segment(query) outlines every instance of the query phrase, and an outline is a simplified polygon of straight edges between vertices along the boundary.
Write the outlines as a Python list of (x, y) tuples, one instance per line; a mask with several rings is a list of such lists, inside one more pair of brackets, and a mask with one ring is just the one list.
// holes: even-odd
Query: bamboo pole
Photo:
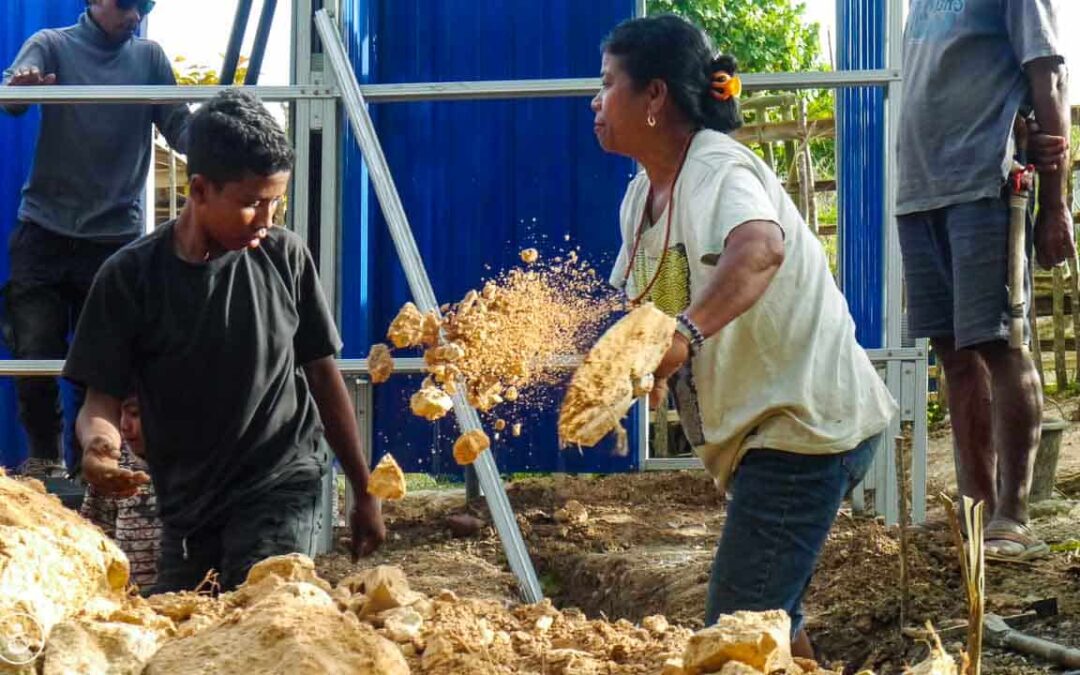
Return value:
[(1029, 273), (1029, 285), (1031, 289), (1031, 300), (1029, 310), (1030, 315), (1031, 337), (1031, 348), (1033, 360), (1035, 364), (1039, 378), (1041, 387), (1045, 388), (1046, 383), (1042, 353), (1041, 340), (1038, 325), (1038, 314), (1035, 293), (1033, 266), (1029, 264), (1028, 275)]
[(1069, 274), (1069, 288), (1071, 300), (1070, 312), (1073, 326), (1074, 349), (1076, 353), (1077, 369), (1073, 377), (1073, 382), (1080, 382), (1080, 266), (1075, 256), (1067, 259)]
[(1066, 361), (1064, 304), (1064, 281), (1061, 267), (1054, 267), (1053, 272), (1053, 293), (1052, 297), (1053, 317), (1054, 349), (1054, 356), (1056, 383), (1056, 390), (1060, 392), (1065, 391), (1068, 386), (1068, 375)]
[(807, 103), (805, 99), (800, 98), (799, 106), (800, 120), (800, 130), (802, 134), (802, 156), (805, 169), (804, 177), (807, 193), (807, 210), (806, 221), (816, 235), (819, 229), (818, 217), (816, 205), (816, 192), (815, 188), (816, 182), (810, 143), (809, 126)]
[[(796, 144), (794, 140), (786, 140), (783, 144), (784, 156), (783, 164), (785, 171), (789, 171), (796, 166)], [(782, 121), (789, 124), (796, 124), (793, 106), (783, 106), (781, 109)]]

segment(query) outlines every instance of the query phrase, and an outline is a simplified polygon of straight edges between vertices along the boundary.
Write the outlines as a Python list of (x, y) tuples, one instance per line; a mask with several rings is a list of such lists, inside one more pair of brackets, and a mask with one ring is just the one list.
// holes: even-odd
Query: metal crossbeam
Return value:
[[(383, 103), (421, 101), (439, 101), (594, 96), (601, 85), (598, 78), (570, 78), (562, 79), (378, 84), (359, 86), (360, 94), (368, 103)], [(0, 104), (63, 104), (85, 102), (125, 104), (138, 103), (146, 104), (209, 100), (228, 87), (214, 86), (55, 86), (0, 89)], [(828, 89), (870, 86), (886, 86), (901, 79), (899, 72), (891, 70), (748, 74), (742, 77), (745, 90), (783, 90)], [(255, 96), (267, 101), (280, 101), (337, 98), (341, 94), (332, 86), (263, 86), (247, 87)]]
[[(59, 376), (62, 372), (64, 360), (28, 360), (0, 360), (0, 377), (8, 377)], [(423, 358), (413, 357), (409, 358), (394, 358), (394, 373), (408, 375), (422, 374), (426, 372), (426, 364)], [(336, 363), (343, 376), (361, 376), (369, 374), (368, 359), (337, 359)], [(567, 370), (575, 368), (582, 362), (582, 356), (560, 357), (548, 362), (552, 368)]]
[[(370, 177), (416, 304), (422, 312), (439, 312), (439, 306), (419, 252), (399, 195), (354, 72), (351, 66), (337, 28), (325, 10), (316, 12), (316, 26), (332, 71), (337, 78), (346, 112), (368, 168)], [(522, 597), (528, 602), (539, 602), (543, 595), (491, 452), (485, 452), (475, 461), (474, 466), (511, 569), (518, 579)], [(482, 429), (477, 412), (469, 404), (459, 390), (454, 397), (454, 410), (461, 432)]]
[[(25, 104), (68, 104), (72, 103), (121, 104), (151, 104), (206, 101), (212, 99), (221, 92), (231, 88), (222, 86), (177, 86), (149, 85), (91, 86), (56, 85), (31, 87), (0, 87), (0, 105)], [(263, 101), (285, 101), (315, 99), (334, 99), (339, 95), (335, 88), (322, 86), (253, 86), (244, 88)]]

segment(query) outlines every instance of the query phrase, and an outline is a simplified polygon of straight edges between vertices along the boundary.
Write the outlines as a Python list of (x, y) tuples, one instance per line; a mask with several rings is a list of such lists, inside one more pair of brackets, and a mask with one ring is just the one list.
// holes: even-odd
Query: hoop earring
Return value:
[(655, 127), (657, 123), (656, 119), (650, 111), (647, 117), (646, 123), (650, 127)]

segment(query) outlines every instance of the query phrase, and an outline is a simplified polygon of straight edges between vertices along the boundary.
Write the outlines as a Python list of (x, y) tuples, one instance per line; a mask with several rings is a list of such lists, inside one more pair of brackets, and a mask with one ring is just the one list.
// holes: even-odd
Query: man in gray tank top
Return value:
[[(144, 191), (153, 153), (151, 129), (155, 125), (175, 150), (185, 151), (184, 133), (189, 115), (187, 105), (132, 105), (86, 104), (42, 106), (41, 123), (32, 169), (23, 189), (17, 224), (9, 243), (11, 276), (5, 289), (8, 317), (6, 336), (13, 355), (22, 359), (63, 359), (67, 351), (67, 336), (72, 332), (96, 271), (110, 255), (142, 233), (144, 221)], [(140, 24), (154, 4), (151, 0), (87, 0), (87, 8), (73, 27), (41, 30), (29, 38), (3, 76), (4, 86), (79, 85), (175, 85), (170, 63), (160, 45), (135, 35)], [(61, 433), (63, 422), (55, 378), (17, 379), (19, 414), (29, 441), (30, 457), (21, 472), (41, 479), (63, 474)], [(8, 105), (3, 110), (14, 116), (26, 112), (27, 105)]]
[(1022, 107), (1033, 107), (1038, 129), (1028, 150), (1036, 151), (1040, 171), (1039, 210), (1031, 233), (1038, 262), (1049, 267), (1075, 254), (1071, 219), (1065, 197), (1069, 120), (1066, 66), (1058, 17), (1063, 0), (912, 0), (904, 37), (903, 107), (899, 125), (898, 227), (907, 286), (909, 328), (915, 337), (929, 337), (948, 381), (960, 493), (987, 504), (986, 557), (1025, 561), (1046, 554), (1048, 547), (1029, 530), (1027, 497), (1041, 429), (1042, 386), (1029, 353), (1009, 348), (1008, 247), (1009, 218), (1007, 178), (1014, 160), (1014, 123)]

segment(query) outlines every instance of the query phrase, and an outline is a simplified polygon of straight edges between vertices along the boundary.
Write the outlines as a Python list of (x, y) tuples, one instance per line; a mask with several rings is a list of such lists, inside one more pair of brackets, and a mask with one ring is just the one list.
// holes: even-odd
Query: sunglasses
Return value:
[(156, 3), (155, 0), (117, 0), (117, 7), (124, 10), (129, 10), (133, 8), (137, 9), (142, 16), (145, 16), (152, 11)]

